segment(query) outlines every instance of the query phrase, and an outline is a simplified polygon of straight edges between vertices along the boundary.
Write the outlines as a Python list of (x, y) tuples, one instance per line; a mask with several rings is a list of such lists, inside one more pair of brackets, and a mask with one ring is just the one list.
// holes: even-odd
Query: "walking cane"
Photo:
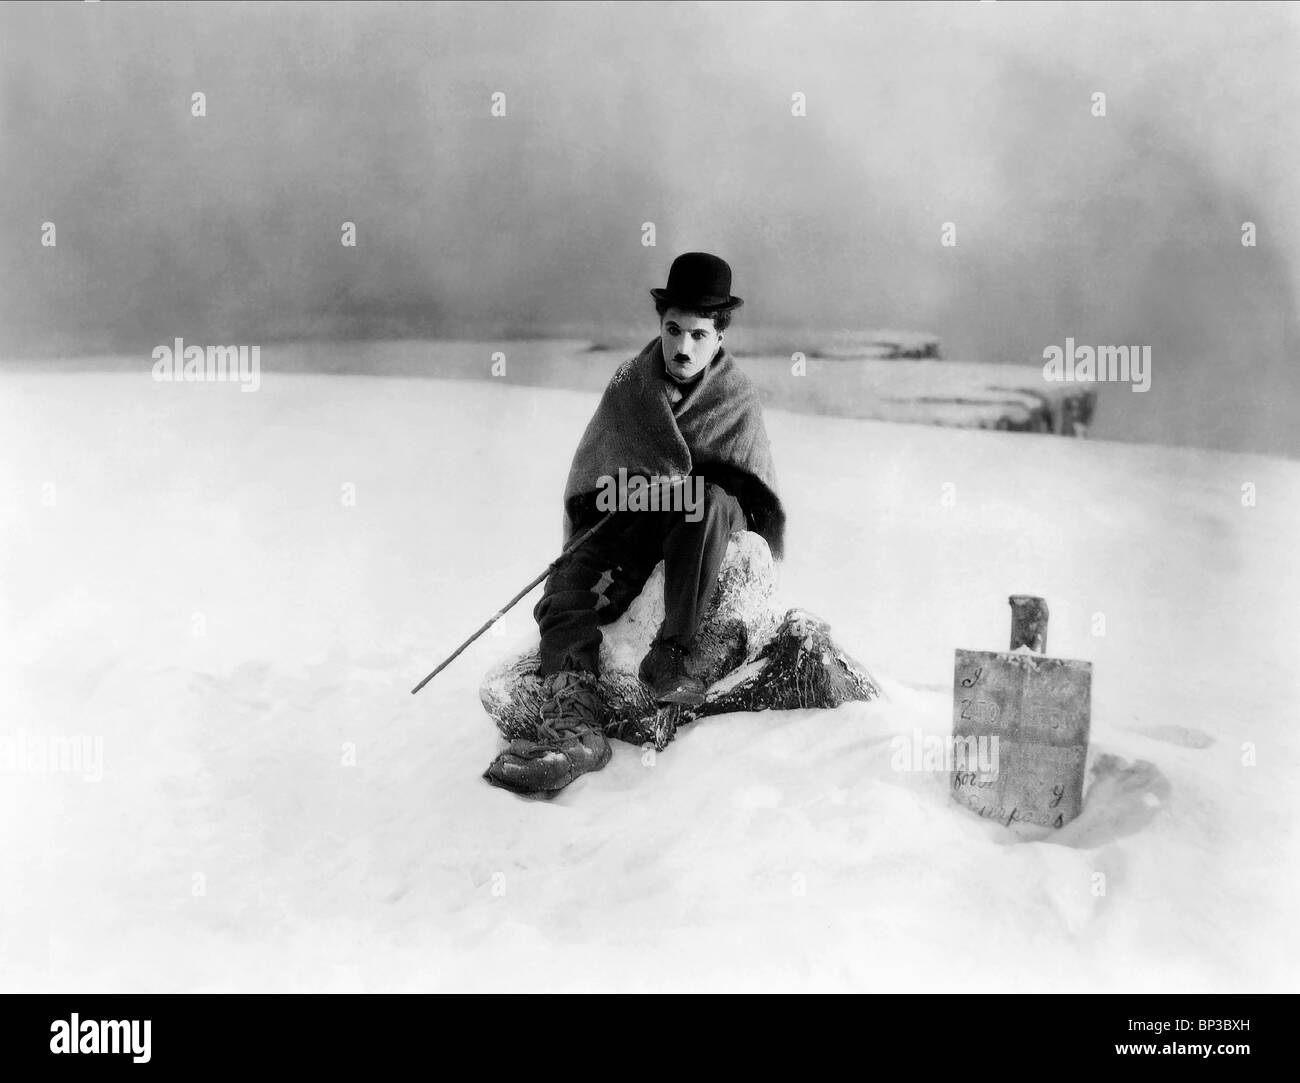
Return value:
[(412, 689), (411, 694), (416, 694), (435, 676), (447, 666), (539, 583), (544, 579), (578, 548), (607, 523), (617, 512), (612, 510), (564, 548), (559, 556), (547, 566), (547, 568), (522, 589), (450, 655)]

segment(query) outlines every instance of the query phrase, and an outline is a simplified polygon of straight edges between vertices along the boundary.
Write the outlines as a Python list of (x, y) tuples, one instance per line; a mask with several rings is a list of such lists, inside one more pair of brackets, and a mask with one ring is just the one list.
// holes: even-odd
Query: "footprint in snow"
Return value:
[(1142, 760), (1130, 762), (1110, 753), (1098, 756), (1090, 771), (1090, 784), (1084, 795), (1083, 810), (1076, 819), (1045, 840), (1076, 848), (1092, 848), (1140, 831), (1150, 823), (1167, 803), (1171, 792), (1169, 781), (1153, 764)]
[(1130, 727), (1132, 731), (1156, 740), (1176, 746), (1197, 749), (1207, 748), (1214, 743), (1215, 739), (1201, 730), (1171, 724), (1145, 727)]

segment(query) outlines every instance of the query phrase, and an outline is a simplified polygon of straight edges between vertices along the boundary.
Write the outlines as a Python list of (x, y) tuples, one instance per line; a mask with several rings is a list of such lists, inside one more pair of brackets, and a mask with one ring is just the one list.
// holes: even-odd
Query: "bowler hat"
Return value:
[(726, 311), (740, 307), (743, 303), (743, 299), (731, 295), (731, 268), (722, 258), (707, 253), (691, 252), (678, 256), (672, 263), (666, 287), (649, 291), (655, 299), (686, 310), (713, 311)]

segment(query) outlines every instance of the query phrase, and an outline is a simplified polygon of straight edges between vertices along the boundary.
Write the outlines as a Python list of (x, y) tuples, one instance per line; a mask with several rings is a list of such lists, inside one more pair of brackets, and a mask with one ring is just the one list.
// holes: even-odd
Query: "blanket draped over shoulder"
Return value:
[(723, 487), (738, 499), (753, 531), (765, 538), (775, 559), (783, 556), (785, 518), (758, 396), (752, 383), (723, 348), (676, 409), (669, 401), (661, 342), (658, 336), (635, 357), (623, 363), (612, 378), (575, 452), (564, 493), (566, 544), (596, 513), (595, 497), (604, 477), (617, 478), (619, 469), (646, 477), (696, 474)]

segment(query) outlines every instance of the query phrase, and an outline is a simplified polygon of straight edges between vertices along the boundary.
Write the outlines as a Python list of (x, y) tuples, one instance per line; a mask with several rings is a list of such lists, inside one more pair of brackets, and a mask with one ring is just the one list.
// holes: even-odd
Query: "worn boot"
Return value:
[(676, 638), (655, 639), (639, 670), (639, 678), (648, 686), (657, 702), (694, 706), (703, 702), (705, 697), (705, 685), (700, 679), (687, 674), (685, 664), (688, 648)]
[(483, 775), (489, 782), (518, 793), (551, 798), (581, 774), (603, 768), (613, 754), (602, 728), (603, 704), (593, 675), (585, 672), (563, 671), (545, 677), (547, 696), (539, 708), (535, 739), (515, 738), (495, 759)]

